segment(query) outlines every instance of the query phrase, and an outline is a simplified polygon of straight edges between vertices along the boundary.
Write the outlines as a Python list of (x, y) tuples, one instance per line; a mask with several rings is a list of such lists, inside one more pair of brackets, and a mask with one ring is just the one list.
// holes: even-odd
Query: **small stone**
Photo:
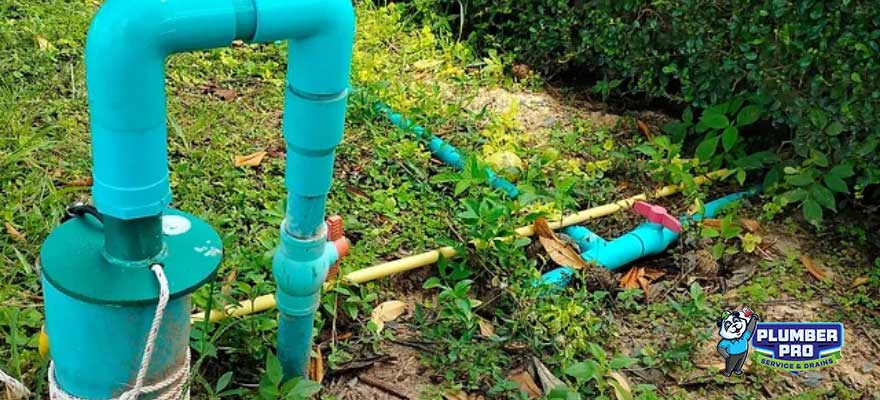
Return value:
[(550, 128), (554, 127), (556, 123), (556, 119), (553, 117), (547, 117), (543, 122), (543, 127)]
[(822, 385), (823, 375), (815, 371), (808, 371), (801, 374), (803, 384), (809, 387), (813, 388), (817, 388)]
[(863, 364), (861, 369), (863, 373), (868, 374), (872, 372), (876, 367), (876, 365), (870, 362), (867, 362)]

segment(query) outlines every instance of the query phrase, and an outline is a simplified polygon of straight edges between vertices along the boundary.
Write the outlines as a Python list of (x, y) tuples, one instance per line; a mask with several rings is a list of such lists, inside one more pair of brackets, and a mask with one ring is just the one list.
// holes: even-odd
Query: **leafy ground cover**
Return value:
[[(756, 398), (768, 396), (861, 398), (880, 389), (876, 363), (880, 277), (876, 244), (870, 235), (880, 225), (869, 210), (829, 216), (832, 222), (819, 232), (777, 204), (755, 198), (708, 223), (687, 229), (680, 244), (662, 257), (646, 260), (611, 276), (586, 268), (570, 289), (550, 296), (528, 283), (555, 265), (541, 246), (528, 240), (490, 241), (542, 216), (548, 219), (672, 183), (685, 185), (684, 194), (657, 201), (677, 212), (740, 187), (763, 179), (755, 170), (703, 188), (691, 184), (693, 177), (712, 168), (663, 136), (660, 128), (673, 120), (659, 113), (633, 110), (616, 114), (579, 93), (544, 86), (539, 76), (499, 55), (480, 58), (468, 47), (412, 22), (399, 8), (360, 4), (346, 137), (339, 149), (328, 214), (342, 214), (354, 248), (342, 265), (343, 273), (448, 244), (460, 248), (463, 257), (361, 286), (338, 283), (324, 294), (316, 332), (325, 375), (321, 395), (332, 398), (524, 398), (537, 393), (553, 398)], [(39, 246), (71, 202), (89, 201), (90, 158), (82, 47), (89, 20), (99, 5), (97, 1), (29, 2), (14, 0), (0, 4), (0, 166), (4, 234), (0, 235), (2, 367), (33, 387), (45, 387), (45, 362), (36, 352), (43, 313), (36, 262)], [(225, 257), (216, 283), (195, 293), (195, 305), (224, 304), (273, 292), (269, 263), (284, 207), (284, 143), (280, 135), (285, 43), (263, 45), (233, 44), (228, 48), (170, 57), (167, 65), (169, 151), (175, 207), (197, 213), (224, 235)], [(745, 305), (774, 320), (842, 320), (847, 328), (845, 359), (840, 366), (799, 376), (783, 375), (751, 364), (745, 376), (729, 380), (718, 375), (713, 323), (721, 310)], [(275, 313), (269, 312), (193, 328), (193, 399), (273, 397)], [(386, 123), (371, 107), (380, 98), (474, 156), (460, 174), (432, 159), (421, 140)], [(523, 164), (506, 172), (525, 193), (515, 202), (487, 187), (480, 163), (502, 152), (514, 154)], [(639, 220), (626, 212), (588, 223), (598, 233), (612, 238), (632, 228)], [(404, 312), (378, 328), (374, 309), (389, 300), (402, 301)], [(543, 393), (540, 365), (568, 387)], [(290, 399), (308, 395), (317, 387), (304, 381), (290, 390)], [(722, 144), (714, 143), (724, 157), (737, 157)], [(237, 165), (235, 158), (248, 155), (252, 165)], [(473, 238), (483, 244), (463, 246)]]

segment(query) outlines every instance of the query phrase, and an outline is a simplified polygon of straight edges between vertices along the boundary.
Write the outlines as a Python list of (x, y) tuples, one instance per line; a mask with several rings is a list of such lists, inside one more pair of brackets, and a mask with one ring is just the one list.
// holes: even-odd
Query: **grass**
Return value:
[[(555, 123), (547, 136), (535, 136), (515, 118), (524, 106), (514, 103), (505, 110), (472, 110), (466, 106), (492, 88), (541, 90), (538, 76), (516, 79), (506, 74), (512, 61), (504, 56), (479, 57), (466, 45), (423, 27), (399, 7), (360, 4), (352, 80), (356, 90), (350, 98), (344, 143), (339, 148), (328, 214), (342, 214), (354, 246), (342, 265), (343, 273), (467, 238), (487, 239), (506, 234), (542, 213), (551, 216), (620, 198), (647, 183), (679, 182), (701, 169), (659, 168), (671, 162), (680, 166), (680, 150), (664, 148), (648, 157), (636, 150), (645, 140), (626, 118), (615, 128), (602, 128), (577, 115)], [(695, 371), (692, 360), (700, 341), (712, 338), (713, 319), (723, 306), (741, 301), (764, 302), (783, 295), (802, 296), (811, 287), (794, 259), (764, 265), (735, 301), (691, 284), (660, 302), (647, 304), (639, 291), (570, 290), (558, 296), (547, 296), (527, 283), (551, 264), (524, 241), (495, 243), (467, 251), (467, 257), (442, 263), (411, 324), (437, 352), (423, 354), (423, 361), (442, 377), (435, 395), (454, 389), (512, 398), (524, 396), (506, 377), (512, 367), (523, 364), (524, 354), (538, 355), (573, 391), (585, 396), (613, 396), (614, 386), (606, 372), (632, 368), (655, 369), (668, 373)], [(89, 133), (82, 44), (98, 1), (9, 1), (0, 7), (0, 129), (0, 219), (14, 229), (0, 236), (0, 328), (5, 344), (0, 347), (0, 368), (22, 377), (29, 386), (45, 385), (44, 363), (36, 351), (43, 310), (35, 261), (42, 241), (57, 224), (67, 204), (89, 200), (89, 187), (82, 184), (90, 175)], [(174, 207), (193, 212), (210, 222), (223, 236), (226, 253), (214, 288), (215, 305), (273, 292), (270, 261), (284, 207), (284, 144), (280, 134), (285, 44), (273, 42), (171, 56), (167, 64), (169, 151)], [(213, 325), (208, 333), (194, 325), (191, 342), (199, 360), (194, 369), (193, 398), (255, 398), (275, 341), (275, 314), (270, 312)], [(422, 142), (384, 122), (371, 107), (380, 98), (461, 148), (485, 159), (498, 151), (510, 151), (526, 162), (518, 183), (526, 195), (514, 203), (478, 183), (456, 194), (456, 186), (469, 177), (480, 180), (478, 167), (460, 174), (432, 161)], [(351, 340), (334, 342), (327, 356), (330, 368), (356, 358), (366, 349), (379, 350), (392, 333), (375, 334), (368, 327), (369, 312), (381, 301), (411, 294), (387, 279), (358, 287), (340, 286), (324, 295), (317, 329), (342, 328), (354, 332)], [(736, 389), (712, 379), (696, 389), (634, 385), (632, 392), (641, 398), (733, 395), (748, 397), (760, 393), (760, 381), (745, 380)], [(669, 339), (650, 342), (635, 350), (624, 345), (627, 333), (647, 320), (662, 320)], [(849, 310), (877, 310), (875, 275), (869, 285), (858, 289), (862, 296), (846, 301)], [(231, 157), (265, 150), (269, 154), (258, 168), (235, 168)], [(717, 242), (690, 231), (674, 256)], [(632, 224), (624, 216), (595, 224), (617, 233)], [(856, 229), (843, 233), (857, 250), (866, 245)], [(207, 304), (211, 287), (201, 288), (193, 297), (197, 307)], [(489, 341), (480, 334), (481, 319), (496, 327)], [(233, 100), (212, 95), (214, 88), (234, 90)], [(690, 190), (687, 200), (706, 197), (706, 191)], [(732, 238), (733, 254), (726, 259), (743, 255)], [(848, 389), (836, 387), (829, 393), (846, 394)], [(826, 392), (805, 390), (805, 397)]]

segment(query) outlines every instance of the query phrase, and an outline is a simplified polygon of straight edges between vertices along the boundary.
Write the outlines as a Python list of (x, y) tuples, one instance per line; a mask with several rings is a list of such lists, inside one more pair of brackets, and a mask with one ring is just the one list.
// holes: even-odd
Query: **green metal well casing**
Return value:
[[(222, 257), (222, 243), (216, 232), (206, 223), (187, 213), (167, 208), (164, 215), (157, 219), (160, 223), (158, 252), (139, 260), (121, 260), (117, 256), (137, 254), (145, 249), (155, 248), (149, 237), (111, 246), (105, 243), (105, 229), (124, 229), (104, 216), (104, 224), (90, 216), (71, 219), (54, 230), (45, 241), (40, 253), (47, 333), (50, 340), (56, 380), (65, 392), (87, 399), (105, 399), (118, 396), (134, 383), (158, 300), (159, 288), (157, 280), (148, 265), (161, 263), (170, 284), (171, 298), (167, 306), (147, 376), (147, 383), (161, 380), (184, 364), (189, 343), (191, 292), (213, 277)], [(137, 224), (133, 225), (140, 233), (153, 232)], [(115, 231), (111, 236), (140, 237)], [(108, 253), (115, 250), (115, 256)]]

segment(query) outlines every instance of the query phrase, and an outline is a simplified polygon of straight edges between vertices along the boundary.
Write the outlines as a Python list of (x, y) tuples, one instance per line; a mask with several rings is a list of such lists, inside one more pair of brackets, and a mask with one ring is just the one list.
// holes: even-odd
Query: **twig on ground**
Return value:
[(403, 390), (393, 385), (373, 377), (367, 374), (359, 374), (358, 379), (368, 385), (386, 392), (395, 396), (404, 399), (409, 400), (412, 398), (405, 393), (404, 394)]

